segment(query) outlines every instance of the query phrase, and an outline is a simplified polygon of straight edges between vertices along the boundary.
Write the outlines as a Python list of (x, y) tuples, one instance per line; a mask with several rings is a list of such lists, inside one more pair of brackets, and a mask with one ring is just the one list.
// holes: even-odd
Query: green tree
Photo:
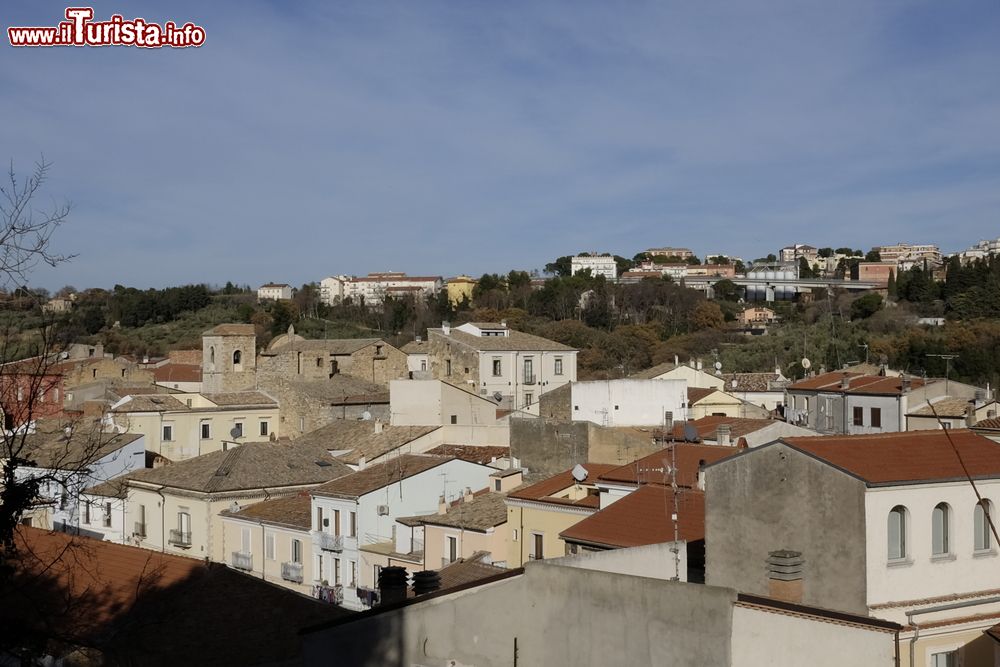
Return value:
[(881, 257), (880, 253), (877, 249), (873, 249), (865, 254), (865, 261), (870, 262), (881, 262)]
[(851, 320), (857, 320), (866, 319), (870, 317), (881, 308), (883, 301), (882, 296), (876, 292), (872, 292), (860, 297), (851, 304)]
[(546, 264), (544, 268), (545, 273), (560, 277), (569, 277), (572, 273), (571, 264), (572, 256), (568, 255), (559, 257), (553, 262)]

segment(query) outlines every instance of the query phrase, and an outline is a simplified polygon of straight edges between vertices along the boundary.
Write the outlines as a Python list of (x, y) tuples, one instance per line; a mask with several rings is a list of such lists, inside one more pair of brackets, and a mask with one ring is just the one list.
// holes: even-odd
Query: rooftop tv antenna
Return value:
[(946, 371), (945, 375), (946, 383), (946, 395), (949, 395), (949, 386), (950, 366), (951, 360), (959, 357), (959, 354), (931, 354), (929, 353), (924, 355), (927, 357), (932, 357), (944, 359), (946, 364)]

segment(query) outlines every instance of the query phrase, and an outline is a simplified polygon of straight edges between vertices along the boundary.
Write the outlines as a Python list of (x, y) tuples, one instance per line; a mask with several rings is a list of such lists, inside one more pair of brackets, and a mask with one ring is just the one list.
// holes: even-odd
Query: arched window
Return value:
[(209, 353), (209, 370), (214, 370), (215, 362), (215, 351), (214, 346), (210, 346)]
[(992, 548), (992, 534), (989, 520), (994, 516), (992, 503), (988, 499), (984, 499), (976, 505), (974, 511), (974, 549), (978, 551), (984, 551)]
[(941, 555), (948, 554), (950, 550), (949, 540), (950, 508), (948, 504), (944, 503), (940, 503), (934, 507), (932, 514), (932, 555)]
[(233, 353), (233, 362), (234, 366), (238, 366), (241, 362), (241, 351), (236, 349)]
[(907, 515), (907, 511), (905, 507), (901, 506), (895, 506), (890, 512), (888, 516), (888, 559), (893, 560), (904, 559), (907, 555), (906, 533)]

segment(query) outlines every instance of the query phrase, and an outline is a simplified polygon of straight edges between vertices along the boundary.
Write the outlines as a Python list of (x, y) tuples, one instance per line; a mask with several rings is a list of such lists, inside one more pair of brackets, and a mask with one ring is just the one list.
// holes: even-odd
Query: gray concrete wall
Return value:
[(864, 483), (779, 443), (757, 449), (705, 469), (706, 529), (706, 580), (709, 585), (731, 587), (746, 593), (768, 595), (766, 561), (769, 552), (782, 549), (801, 551), (805, 560), (802, 603), (867, 615), (865, 579), (866, 565)]
[(588, 462), (618, 464), (628, 463), (662, 448), (652, 442), (652, 438), (640, 436), (638, 431), (602, 427), (593, 423), (541, 418), (511, 418), (510, 423), (510, 437), (511, 455), (521, 460), (521, 465), (530, 471), (554, 474)]
[(572, 383), (567, 384), (542, 394), (539, 399), (539, 416), (550, 419), (568, 420), (572, 420), (571, 403)]
[(363, 618), (304, 636), (304, 665), (346, 664), (380, 666), (443, 665), (487, 667), (518, 665), (573, 665), (579, 667), (618, 665), (699, 665), (726, 666), (731, 664), (730, 641), (735, 591), (539, 563), (528, 565), (524, 575)]
[(619, 549), (588, 552), (572, 556), (546, 560), (547, 564), (601, 571), (666, 580), (673, 578), (678, 570), (682, 581), (686, 578), (687, 561), (686, 554), (686, 545), (683, 541), (677, 543), (678, 549), (676, 554), (672, 551), (675, 543), (669, 542)]

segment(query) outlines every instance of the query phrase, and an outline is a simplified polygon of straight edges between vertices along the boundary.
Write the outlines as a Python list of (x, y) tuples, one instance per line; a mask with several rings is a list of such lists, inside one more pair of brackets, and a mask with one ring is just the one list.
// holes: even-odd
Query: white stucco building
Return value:
[(462, 384), (475, 393), (495, 400), (500, 408), (521, 409), (535, 404), (540, 395), (576, 380), (577, 350), (557, 342), (511, 329), (504, 323), (469, 322), (454, 328), (446, 324), (439, 329), (428, 329), (429, 355), (433, 376), (456, 385)]
[(292, 298), (292, 289), (290, 285), (286, 284), (281, 284), (269, 283), (260, 286), (257, 291), (258, 299), (263, 300), (286, 300)]
[(410, 276), (402, 272), (375, 272), (362, 277), (341, 275), (324, 278), (320, 283), (320, 295), (323, 302), (331, 306), (349, 298), (356, 303), (362, 300), (367, 304), (381, 304), (387, 296), (399, 296), (412, 295), (421, 297), (439, 292), (445, 284), (442, 276)]
[(575, 276), (578, 272), (589, 269), (593, 276), (603, 276), (609, 281), (615, 281), (617, 278), (617, 264), (613, 256), (609, 255), (599, 255), (595, 253), (580, 255), (571, 257), (571, 274)]
[(442, 495), (446, 501), (462, 496), (465, 488), (476, 490), (488, 487), (494, 468), (454, 458), (404, 454), (383, 463), (365, 468), (357, 472), (311, 490), (312, 502), (312, 568), (315, 596), (339, 603), (348, 608), (358, 610), (371, 606), (374, 599), (379, 567), (367, 568), (362, 558), (361, 546), (394, 542), (394, 525), (398, 517), (437, 513)]
[(590, 421), (603, 426), (662, 426), (669, 421), (685, 419), (687, 396), (687, 384), (685, 380), (619, 379), (613, 380), (575, 382), (570, 385), (571, 420), (576, 421)]

